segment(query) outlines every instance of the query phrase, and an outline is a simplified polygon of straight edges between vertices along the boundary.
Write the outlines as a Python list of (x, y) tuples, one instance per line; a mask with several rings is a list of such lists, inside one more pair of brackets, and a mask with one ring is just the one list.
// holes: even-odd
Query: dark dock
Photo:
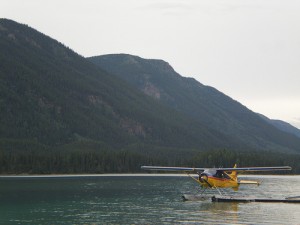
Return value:
[(259, 198), (255, 197), (237, 196), (214, 196), (211, 198), (212, 202), (258, 202), (283, 203), (300, 203), (300, 197), (298, 196), (294, 197), (282, 198)]
[(192, 195), (183, 195), (182, 197), (184, 201), (201, 201), (210, 200), (213, 202), (239, 202), (243, 203), (252, 202), (260, 202), (279, 203), (300, 203), (300, 196), (291, 197), (283, 198), (270, 198), (264, 197), (242, 196), (232, 196), (218, 195), (212, 196)]

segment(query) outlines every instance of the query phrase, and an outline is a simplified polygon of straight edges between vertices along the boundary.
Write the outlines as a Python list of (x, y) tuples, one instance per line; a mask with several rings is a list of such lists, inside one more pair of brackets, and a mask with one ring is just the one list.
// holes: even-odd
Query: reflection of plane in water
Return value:
[(218, 188), (231, 188), (236, 191), (239, 189), (240, 184), (255, 184), (259, 185), (259, 181), (239, 180), (238, 181), (237, 174), (238, 171), (249, 171), (253, 172), (258, 171), (272, 171), (291, 170), (292, 168), (288, 166), (270, 167), (247, 167), (237, 168), (236, 165), (232, 168), (201, 168), (179, 167), (171, 167), (149, 166), (143, 166), (140, 168), (144, 170), (161, 171), (178, 171), (187, 173), (188, 175), (191, 173), (197, 174), (199, 175), (198, 179), (191, 177), (203, 187), (205, 188), (203, 192), (208, 188), (217, 189), (221, 195), (221, 193)]

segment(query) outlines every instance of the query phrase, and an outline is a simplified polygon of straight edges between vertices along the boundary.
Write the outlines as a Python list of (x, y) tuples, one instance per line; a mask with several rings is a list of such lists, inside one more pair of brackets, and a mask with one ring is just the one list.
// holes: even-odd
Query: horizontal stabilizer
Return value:
[(240, 184), (251, 184), (260, 185), (260, 182), (258, 181), (242, 180), (241, 180), (237, 183)]

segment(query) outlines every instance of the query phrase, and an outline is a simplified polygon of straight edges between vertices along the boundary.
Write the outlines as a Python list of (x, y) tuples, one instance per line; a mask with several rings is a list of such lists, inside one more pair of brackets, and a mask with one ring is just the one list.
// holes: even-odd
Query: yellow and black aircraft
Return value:
[(187, 173), (187, 174), (194, 173), (199, 175), (198, 179), (191, 176), (194, 180), (198, 182), (202, 187), (207, 188), (231, 188), (236, 191), (238, 190), (240, 184), (255, 184), (259, 185), (259, 181), (239, 180), (238, 181), (237, 174), (238, 171), (249, 171), (253, 172), (258, 171), (274, 171), (291, 170), (292, 168), (288, 166), (270, 167), (245, 167), (237, 168), (236, 165), (232, 168), (201, 168), (179, 167), (172, 167), (150, 166), (143, 166), (140, 168), (144, 170), (161, 171), (179, 171)]

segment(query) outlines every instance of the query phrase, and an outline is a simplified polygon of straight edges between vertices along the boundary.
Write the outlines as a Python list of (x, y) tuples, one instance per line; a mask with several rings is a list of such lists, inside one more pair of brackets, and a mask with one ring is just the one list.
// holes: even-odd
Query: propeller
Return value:
[(202, 183), (206, 183), (211, 189), (212, 187), (208, 181), (208, 177), (205, 173), (201, 173), (199, 176), (199, 181)]

